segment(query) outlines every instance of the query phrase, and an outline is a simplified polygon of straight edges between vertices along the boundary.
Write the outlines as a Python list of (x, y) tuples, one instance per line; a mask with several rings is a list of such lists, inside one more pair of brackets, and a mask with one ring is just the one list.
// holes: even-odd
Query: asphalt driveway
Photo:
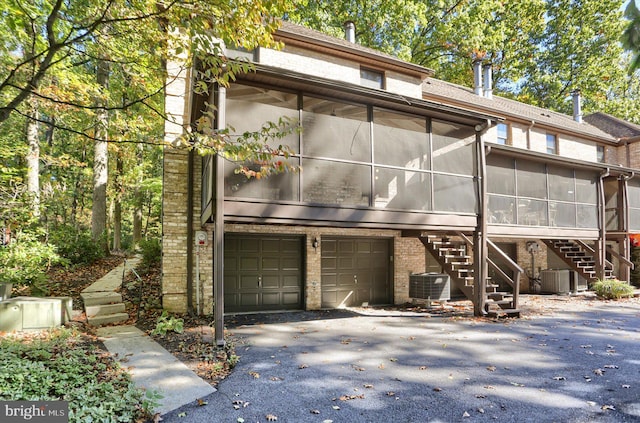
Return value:
[(638, 302), (597, 302), (569, 311), (557, 310), (519, 319), (493, 320), (382, 310), (360, 313), (345, 311), (289, 313), (227, 318), (241, 360), (233, 373), (217, 387), (218, 391), (205, 398), (206, 405), (188, 405), (163, 416), (163, 422), (367, 422), (611, 422), (640, 421), (640, 306)]

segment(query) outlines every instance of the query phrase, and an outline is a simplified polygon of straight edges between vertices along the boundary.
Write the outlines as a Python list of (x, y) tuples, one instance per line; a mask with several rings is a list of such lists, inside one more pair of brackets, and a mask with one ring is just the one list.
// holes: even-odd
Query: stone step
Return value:
[(85, 307), (99, 305), (120, 303), (122, 302), (122, 298), (121, 294), (114, 292), (89, 292), (85, 293), (82, 293), (81, 296)]
[(88, 318), (113, 314), (126, 312), (125, 303), (117, 303), (115, 304), (105, 304), (90, 306), (85, 306), (85, 311)]
[(89, 317), (87, 320), (90, 325), (95, 326), (101, 326), (106, 324), (122, 322), (129, 319), (129, 315), (126, 313), (112, 313), (114, 314), (102, 315), (93, 317)]

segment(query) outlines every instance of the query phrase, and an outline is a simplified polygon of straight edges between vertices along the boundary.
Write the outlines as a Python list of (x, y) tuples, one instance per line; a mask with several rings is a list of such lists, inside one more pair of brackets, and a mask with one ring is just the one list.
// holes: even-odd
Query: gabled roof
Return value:
[(340, 38), (328, 35), (318, 31), (287, 21), (281, 21), (281, 26), (274, 34), (274, 39), (285, 42), (285, 45), (297, 45), (309, 49), (333, 55), (345, 55), (353, 57), (359, 57), (363, 62), (380, 67), (389, 67), (395, 70), (416, 76), (424, 77), (433, 75), (435, 72), (431, 69), (404, 61), (396, 57), (362, 45)]
[(585, 116), (584, 120), (608, 133), (622, 141), (640, 141), (640, 125), (635, 124), (618, 118), (602, 112), (598, 112), (593, 114)]
[(565, 133), (578, 135), (601, 142), (617, 143), (616, 137), (587, 122), (580, 123), (574, 120), (572, 116), (494, 95), (491, 99), (475, 94), (473, 89), (433, 78), (428, 78), (423, 83), (423, 95), (425, 99), (438, 99), (442, 101), (446, 99), (452, 102), (481, 111), (503, 115), (506, 119), (517, 120), (547, 127)]

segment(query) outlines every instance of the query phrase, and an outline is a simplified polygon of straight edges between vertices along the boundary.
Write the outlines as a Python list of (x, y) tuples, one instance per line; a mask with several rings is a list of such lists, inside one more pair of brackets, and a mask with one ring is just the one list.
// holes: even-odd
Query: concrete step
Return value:
[(85, 306), (85, 311), (88, 318), (113, 314), (118, 313), (126, 313), (125, 303), (117, 303), (115, 304), (105, 304), (90, 306)]
[(122, 298), (121, 294), (114, 292), (89, 292), (85, 293), (82, 293), (81, 296), (85, 307), (98, 305), (120, 303), (122, 302)]
[(113, 313), (113, 314), (90, 317), (87, 320), (90, 325), (95, 326), (101, 326), (106, 324), (122, 322), (129, 319), (129, 315), (126, 313)]

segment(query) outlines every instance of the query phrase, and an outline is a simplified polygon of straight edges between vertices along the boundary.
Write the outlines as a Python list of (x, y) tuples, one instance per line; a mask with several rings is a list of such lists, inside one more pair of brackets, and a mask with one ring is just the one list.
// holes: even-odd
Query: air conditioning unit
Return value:
[(71, 297), (41, 298), (20, 296), (11, 298), (4, 301), (0, 302), (0, 331), (4, 331), (9, 332), (13, 331), (36, 330), (57, 327), (68, 321), (71, 312), (72, 302)]
[(545, 293), (566, 294), (580, 290), (586, 290), (587, 288), (585, 278), (580, 278), (576, 271), (568, 269), (549, 269), (540, 271), (541, 287), (541, 291)]
[(420, 274), (414, 274), (410, 275), (409, 294), (409, 298), (424, 299), (432, 301), (439, 301), (450, 300), (450, 286), (451, 284), (449, 275), (436, 273), (422, 273)]

